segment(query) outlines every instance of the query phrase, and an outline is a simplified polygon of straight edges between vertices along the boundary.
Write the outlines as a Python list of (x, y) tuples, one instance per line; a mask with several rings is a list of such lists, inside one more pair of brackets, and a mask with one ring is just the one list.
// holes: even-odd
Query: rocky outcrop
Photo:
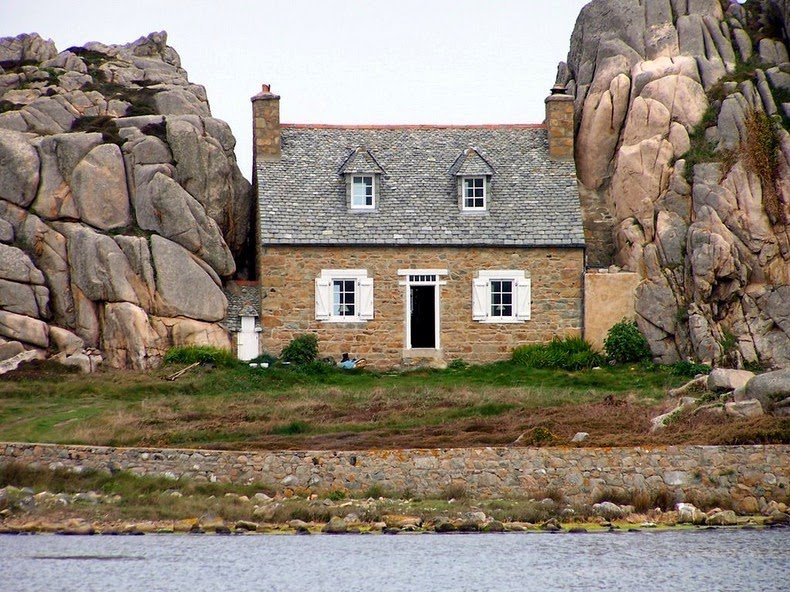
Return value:
[(176, 51), (166, 44), (166, 33), (154, 33), (125, 45), (88, 44), (58, 52), (54, 44), (34, 34), (0, 39), (0, 346), (11, 356), (25, 349), (53, 355), (84, 370), (96, 367), (96, 348), (100, 348), (110, 366), (143, 369), (156, 365), (169, 347), (181, 344), (206, 344), (229, 348), (229, 337), (219, 322), (224, 318), (227, 304), (221, 288), (222, 280), (248, 264), (246, 253), (252, 202), (251, 188), (238, 169), (234, 154), (235, 140), (227, 124), (211, 117), (204, 87), (189, 82)]
[(560, 64), (558, 79), (576, 99), (576, 160), (585, 221), (589, 263), (602, 268), (614, 263), (644, 278), (637, 291), (636, 318), (658, 361), (667, 363), (690, 357), (716, 364), (758, 363), (768, 368), (790, 365), (790, 115), (790, 62), (788, 58), (788, 3), (784, 0), (758, 0), (747, 5), (717, 0), (594, 0), (583, 8), (574, 29), (567, 64)]

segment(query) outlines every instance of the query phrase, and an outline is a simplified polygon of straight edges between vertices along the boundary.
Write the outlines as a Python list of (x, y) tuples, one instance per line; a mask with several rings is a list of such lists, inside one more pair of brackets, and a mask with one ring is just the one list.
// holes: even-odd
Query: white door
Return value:
[(237, 355), (240, 360), (247, 361), (256, 358), (259, 354), (259, 341), (257, 332), (255, 330), (255, 317), (251, 316), (241, 316), (241, 329), (238, 335), (238, 351)]

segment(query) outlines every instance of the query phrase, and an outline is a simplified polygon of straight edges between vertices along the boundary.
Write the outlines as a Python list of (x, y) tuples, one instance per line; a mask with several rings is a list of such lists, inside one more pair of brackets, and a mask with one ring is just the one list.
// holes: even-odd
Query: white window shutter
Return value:
[(316, 278), (315, 283), (315, 316), (316, 320), (326, 320), (330, 318), (332, 308), (331, 299), (331, 281), (328, 279)]
[(472, 288), (472, 312), (473, 320), (484, 320), (487, 316), (489, 306), (488, 297), (488, 289), (489, 281), (486, 279), (477, 278), (473, 279)]
[(359, 306), (359, 315), (361, 320), (369, 320), (374, 318), (373, 278), (360, 278), (359, 283), (359, 292), (358, 296)]
[(516, 291), (517, 313), (517, 318), (521, 320), (531, 320), (531, 278), (523, 278), (517, 280)]

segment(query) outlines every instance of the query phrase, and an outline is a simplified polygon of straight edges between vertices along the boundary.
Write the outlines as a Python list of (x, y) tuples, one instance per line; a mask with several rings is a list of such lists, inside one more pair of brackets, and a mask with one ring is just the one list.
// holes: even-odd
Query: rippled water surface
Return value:
[(709, 592), (714, 591), (790, 591), (790, 529), (765, 531), (732, 530), (623, 533), (613, 534), (560, 534), (344, 536), (195, 536), (151, 535), (134, 537), (0, 536), (0, 588), (3, 592), (52, 591), (157, 591), (163, 590), (214, 591), (486, 591), (600, 590)]

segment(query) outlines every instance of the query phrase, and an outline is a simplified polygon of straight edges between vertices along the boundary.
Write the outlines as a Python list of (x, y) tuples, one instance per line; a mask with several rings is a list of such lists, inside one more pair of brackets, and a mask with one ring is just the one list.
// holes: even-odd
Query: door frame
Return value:
[[(399, 286), (404, 286), (404, 350), (409, 351), (421, 350), (432, 351), (439, 351), (441, 347), (441, 294), (441, 286), (448, 284), (440, 277), (448, 275), (448, 269), (399, 269), (396, 274), (404, 279), (399, 280)], [(411, 343), (411, 295), (410, 290), (412, 286), (434, 286), (435, 348), (412, 348)]]

